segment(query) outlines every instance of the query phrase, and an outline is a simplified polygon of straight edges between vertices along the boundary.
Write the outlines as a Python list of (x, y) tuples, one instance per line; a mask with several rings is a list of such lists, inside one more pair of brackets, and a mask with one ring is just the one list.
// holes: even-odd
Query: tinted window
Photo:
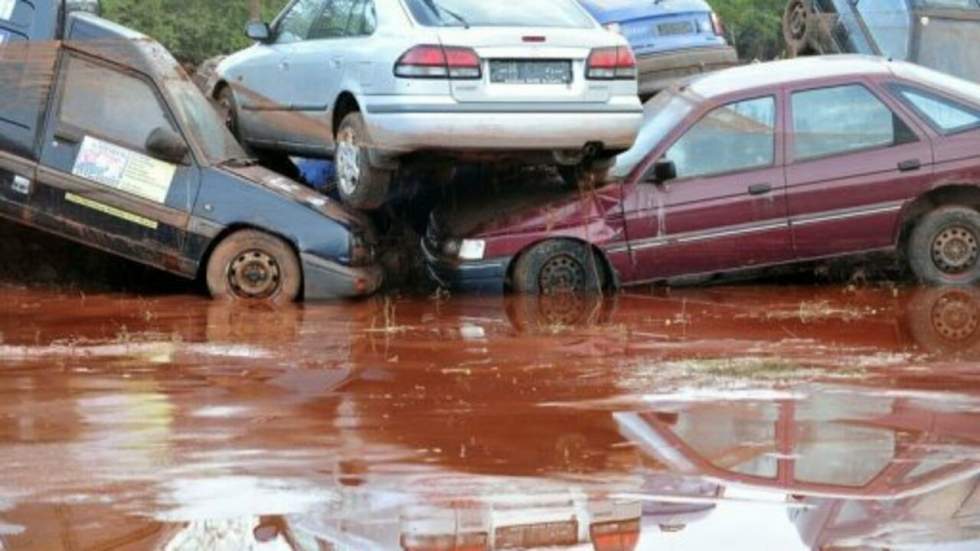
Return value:
[(925, 118), (936, 128), (944, 133), (954, 133), (980, 127), (980, 111), (929, 93), (906, 88), (901, 88), (899, 93), (917, 112)]
[(288, 10), (278, 22), (276, 43), (291, 43), (306, 40), (315, 21), (323, 8), (324, 0), (297, 0)]
[(354, 0), (331, 0), (326, 3), (322, 12), (313, 25), (308, 36), (309, 40), (339, 38), (344, 37), (348, 35), (348, 25), (351, 20), (351, 13), (354, 7), (354, 4), (359, 3)]
[(59, 121), (139, 151), (144, 151), (146, 140), (152, 131), (160, 127), (176, 131), (166, 116), (165, 111), (150, 85), (138, 78), (78, 58), (70, 58), (67, 65), (63, 97), (59, 114)]
[(882, 55), (897, 59), (907, 59), (909, 51), (911, 17), (906, 0), (862, 0), (856, 3), (856, 8), (861, 15)]
[(666, 158), (676, 163), (678, 178), (685, 178), (712, 175), (770, 166), (774, 163), (775, 143), (775, 98), (767, 97), (735, 103), (715, 109), (698, 122), (667, 151)]
[(480, 0), (409, 0), (408, 3), (415, 18), (419, 23), (429, 26), (464, 26), (462, 19), (469, 25), (478, 26), (553, 27), (589, 28), (594, 26), (594, 20), (573, 0), (536, 0), (531, 2)]
[(883, 103), (866, 88), (860, 85), (848, 85), (794, 93), (792, 98), (794, 139), (794, 159), (799, 160), (810, 159), (880, 147), (884, 147), (916, 141), (914, 133)]

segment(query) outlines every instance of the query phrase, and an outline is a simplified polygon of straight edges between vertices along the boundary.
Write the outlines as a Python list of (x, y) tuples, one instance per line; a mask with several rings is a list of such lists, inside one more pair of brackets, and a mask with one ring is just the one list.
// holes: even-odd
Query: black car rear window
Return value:
[(533, 2), (496, 1), (480, 0), (407, 0), (408, 5), (416, 21), (425, 26), (444, 27), (461, 27), (465, 26), (484, 27), (544, 27), (567, 28), (591, 28), (596, 24), (587, 13), (573, 0), (537, 0)]

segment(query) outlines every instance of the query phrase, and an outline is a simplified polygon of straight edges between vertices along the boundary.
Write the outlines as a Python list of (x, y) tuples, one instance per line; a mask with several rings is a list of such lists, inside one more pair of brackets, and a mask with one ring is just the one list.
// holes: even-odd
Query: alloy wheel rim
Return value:
[(932, 324), (937, 333), (947, 341), (956, 342), (964, 342), (971, 338), (980, 328), (980, 315), (977, 310), (977, 306), (968, 294), (955, 293), (943, 297), (937, 302), (932, 311)]
[(343, 193), (349, 196), (353, 194), (356, 190), (360, 181), (361, 176), (360, 167), (360, 149), (356, 142), (356, 138), (353, 132), (349, 129), (344, 129), (338, 137), (336, 157), (336, 164), (338, 185)]
[(960, 275), (974, 268), (980, 258), (980, 241), (977, 236), (971, 229), (961, 225), (954, 225), (944, 229), (937, 234), (932, 243), (932, 256), (935, 266), (945, 274), (954, 275)]
[(272, 297), (279, 289), (281, 284), (281, 271), (278, 263), (271, 255), (259, 250), (250, 250), (237, 256), (229, 266), (228, 281), (230, 287), (236, 296), (247, 299), (264, 299)]
[(585, 268), (577, 259), (568, 255), (560, 255), (550, 259), (543, 267), (540, 274), (539, 283), (541, 289), (544, 294), (549, 295), (584, 291), (586, 287), (587, 275)]
[(805, 37), (807, 13), (806, 6), (802, 0), (795, 0), (790, 8), (789, 23), (788, 27), (792, 38), (796, 40), (801, 40)]

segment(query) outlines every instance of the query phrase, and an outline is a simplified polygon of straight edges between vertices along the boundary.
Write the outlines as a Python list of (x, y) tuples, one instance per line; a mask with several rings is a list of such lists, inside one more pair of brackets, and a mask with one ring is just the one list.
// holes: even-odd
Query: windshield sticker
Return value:
[(136, 152), (90, 137), (84, 137), (73, 171), (74, 175), (96, 182), (114, 189), (162, 204), (166, 201), (176, 170), (176, 166), (157, 160)]
[(66, 201), (91, 209), (106, 215), (110, 216), (154, 230), (158, 229), (159, 224), (156, 221), (101, 203), (70, 193), (66, 193), (65, 197)]
[(11, 20), (16, 3), (17, 0), (0, 0), (0, 19), (7, 20)]

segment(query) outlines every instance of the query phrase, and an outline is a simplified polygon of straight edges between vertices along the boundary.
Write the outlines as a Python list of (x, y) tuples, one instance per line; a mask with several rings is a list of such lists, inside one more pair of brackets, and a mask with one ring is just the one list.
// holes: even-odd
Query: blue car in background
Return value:
[(608, 30), (622, 34), (628, 39), (637, 57), (639, 77), (640, 95), (645, 99), (692, 75), (729, 67), (738, 63), (737, 53), (727, 42), (721, 22), (705, 0), (578, 0)]

